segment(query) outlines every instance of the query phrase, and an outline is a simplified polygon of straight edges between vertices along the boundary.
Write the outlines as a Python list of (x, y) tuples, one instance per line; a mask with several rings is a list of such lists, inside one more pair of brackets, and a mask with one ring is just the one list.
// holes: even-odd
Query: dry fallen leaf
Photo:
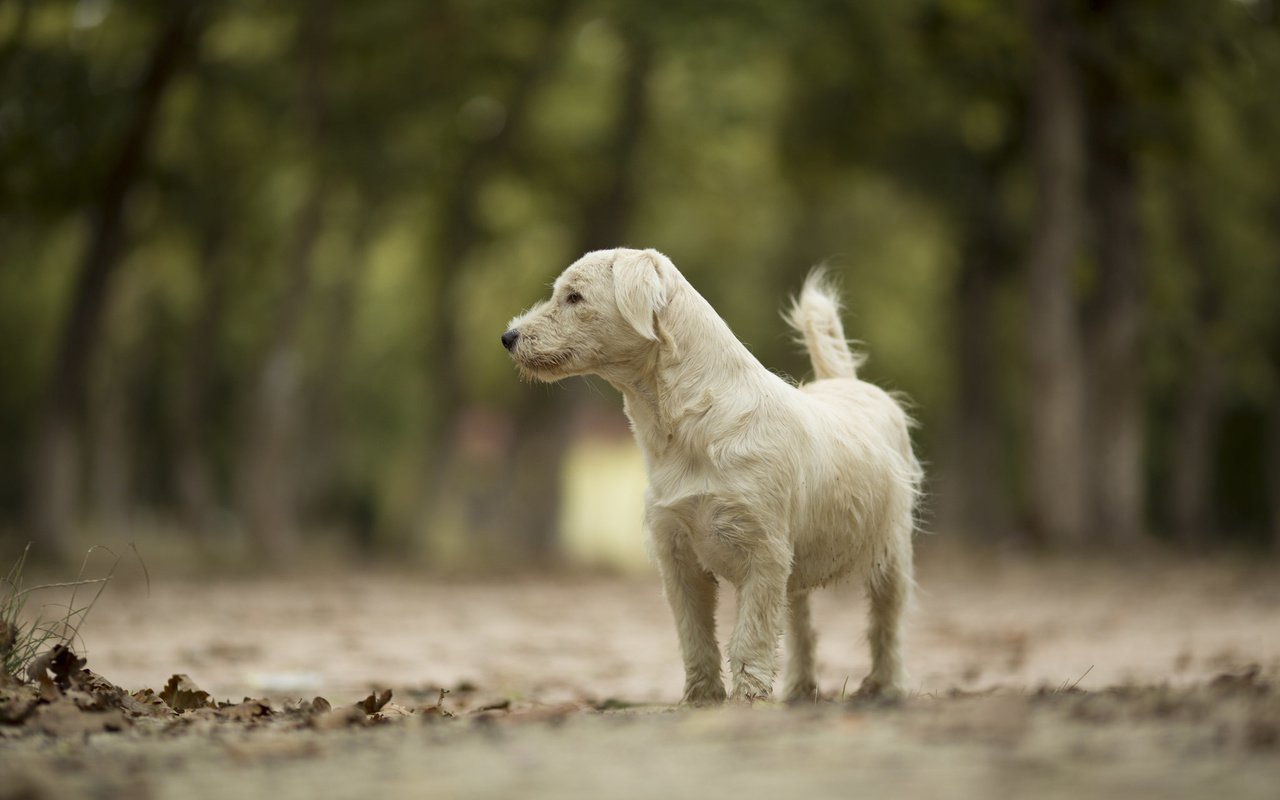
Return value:
[(510, 709), (511, 703), (509, 699), (504, 699), (499, 701), (493, 702), (479, 707), (473, 710), (472, 713), (478, 713), (494, 711), (505, 711)]
[(164, 702), (154, 690), (148, 688), (136, 691), (130, 695), (125, 695), (121, 701), (121, 707), (128, 713), (135, 716), (160, 717), (171, 717), (178, 714)]
[(412, 716), (415, 712), (410, 708), (393, 703), (387, 703), (379, 712), (378, 717), (385, 720), (390, 720)]
[(375, 691), (362, 701), (356, 705), (363, 709), (366, 714), (371, 715), (378, 713), (390, 700), (392, 696), (392, 689), (387, 689), (379, 693)]
[(211, 707), (205, 706), (178, 714), (169, 724), (169, 729), (179, 729), (189, 732), (206, 733), (225, 723), (225, 719), (221, 717), (218, 711)]
[(369, 724), (369, 716), (360, 705), (353, 705), (338, 708), (319, 714), (311, 719), (311, 725), (318, 730), (333, 730), (351, 726), (361, 726)]
[(59, 688), (64, 690), (68, 689), (79, 676), (88, 660), (78, 656), (68, 648), (60, 644), (52, 648), (53, 657), (49, 665), (49, 670), (53, 673), (54, 679)]
[(1242, 671), (1238, 672), (1224, 672), (1216, 676), (1209, 684), (1210, 688), (1220, 692), (1246, 690), (1254, 690), (1265, 687), (1265, 682), (1261, 680), (1261, 667), (1257, 664), (1251, 664)]
[(246, 698), (242, 703), (223, 706), (218, 709), (220, 715), (228, 719), (244, 722), (272, 715), (271, 706), (264, 700), (258, 700)]
[(70, 688), (79, 677), (87, 660), (77, 656), (63, 644), (58, 644), (31, 660), (27, 668), (27, 678), (40, 687), (42, 699), (51, 703), (60, 696), (61, 692)]
[(59, 699), (62, 695), (52, 679), (46, 671), (41, 673), (37, 680), (37, 684), (40, 700), (45, 703), (52, 703)]
[(48, 674), (48, 670), (56, 654), (54, 649), (52, 649), (40, 654), (31, 660), (27, 666), (27, 676), (30, 681), (38, 683), (46, 681), (51, 681)]
[(78, 690), (68, 690), (64, 695), (67, 700), (71, 702), (78, 708), (83, 711), (101, 711), (113, 706), (102, 702), (100, 698), (90, 693)]
[(175, 674), (169, 680), (159, 696), (169, 707), (176, 711), (181, 712), (202, 708), (211, 708), (215, 706), (208, 693), (201, 689), (186, 674)]
[(77, 675), (75, 681), (76, 688), (98, 695), (106, 694), (121, 695), (125, 694), (124, 690), (88, 669), (81, 669)]

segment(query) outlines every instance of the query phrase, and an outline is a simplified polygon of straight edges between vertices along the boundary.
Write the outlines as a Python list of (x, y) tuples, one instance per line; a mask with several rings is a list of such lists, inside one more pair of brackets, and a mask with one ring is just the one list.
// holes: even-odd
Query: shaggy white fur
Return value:
[(512, 321), (502, 340), (523, 374), (544, 381), (595, 373), (620, 389), (649, 477), (645, 521), (676, 623), (686, 670), (684, 702), (698, 704), (721, 702), (726, 696), (714, 618), (718, 577), (736, 586), (740, 606), (727, 650), (734, 700), (767, 699), (773, 689), (778, 634), (788, 626), (785, 696), (793, 701), (816, 696), (813, 635), (807, 593), (849, 574), (863, 577), (869, 594), (871, 670), (859, 690), (866, 694), (899, 695), (907, 688), (900, 643), (904, 613), (912, 592), (912, 537), (922, 472), (911, 448), (908, 415), (888, 393), (855, 377), (860, 360), (844, 340), (838, 296), (818, 269), (811, 274), (787, 316), (804, 340), (818, 380), (796, 387), (764, 368), (666, 257), (653, 250), (620, 249), (588, 253), (556, 279), (552, 297)]

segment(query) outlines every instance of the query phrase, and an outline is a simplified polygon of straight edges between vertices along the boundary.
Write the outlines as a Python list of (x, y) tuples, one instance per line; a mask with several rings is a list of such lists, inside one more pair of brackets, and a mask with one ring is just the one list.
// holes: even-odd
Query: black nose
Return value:
[(509, 351), (514, 347), (519, 335), (519, 334), (515, 329), (506, 331), (502, 336), (501, 340), (504, 347)]

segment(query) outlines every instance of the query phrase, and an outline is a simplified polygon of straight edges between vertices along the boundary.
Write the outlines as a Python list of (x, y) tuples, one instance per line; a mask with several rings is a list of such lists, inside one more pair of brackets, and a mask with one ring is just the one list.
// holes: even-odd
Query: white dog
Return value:
[(582, 374), (599, 374), (621, 391), (648, 473), (645, 522), (677, 626), (686, 673), (684, 703), (709, 704), (726, 699), (714, 619), (718, 576), (735, 585), (740, 603), (728, 650), (734, 700), (768, 698), (775, 677), (777, 640), (786, 618), (788, 647), (785, 693), (791, 701), (816, 697), (813, 635), (807, 593), (849, 574), (864, 577), (869, 595), (871, 670), (861, 687), (862, 694), (899, 696), (906, 688), (900, 645), (903, 618), (912, 590), (912, 534), (922, 472), (909, 443), (909, 417), (888, 393), (855, 377), (860, 360), (844, 340), (838, 298), (819, 270), (812, 273), (787, 317), (804, 338), (818, 380), (796, 387), (764, 368), (668, 259), (654, 250), (621, 249), (589, 253), (566, 269), (554, 283), (553, 296), (512, 321), (502, 340), (523, 374), (545, 382)]

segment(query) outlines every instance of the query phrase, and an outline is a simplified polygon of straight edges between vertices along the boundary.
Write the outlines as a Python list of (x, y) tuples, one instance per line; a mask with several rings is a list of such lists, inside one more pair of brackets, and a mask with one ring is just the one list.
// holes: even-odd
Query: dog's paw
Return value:
[(726, 693), (722, 682), (718, 679), (687, 683), (681, 703), (685, 705), (694, 706), (709, 706), (718, 705), (724, 702), (726, 698)]
[(813, 681), (803, 681), (793, 684), (788, 684), (784, 696), (787, 703), (793, 705), (802, 705), (815, 702), (821, 698), (817, 686)]
[(746, 703), (769, 700), (772, 694), (773, 675), (770, 671), (756, 667), (745, 665), (734, 668), (731, 661), (731, 669), (733, 680), (733, 688), (730, 698), (733, 702)]
[(737, 704), (750, 705), (759, 702), (765, 702), (770, 701), (771, 691), (767, 689), (762, 689), (754, 687), (736, 686), (729, 698), (730, 702)]
[(876, 678), (868, 675), (862, 682), (854, 696), (855, 701), (876, 701), (886, 703), (897, 703), (906, 697), (907, 691), (903, 681), (889, 681)]
[(733, 702), (742, 703), (753, 703), (757, 701), (768, 701), (772, 694), (772, 687), (770, 683), (749, 674), (740, 674), (735, 678), (732, 692), (730, 698)]

